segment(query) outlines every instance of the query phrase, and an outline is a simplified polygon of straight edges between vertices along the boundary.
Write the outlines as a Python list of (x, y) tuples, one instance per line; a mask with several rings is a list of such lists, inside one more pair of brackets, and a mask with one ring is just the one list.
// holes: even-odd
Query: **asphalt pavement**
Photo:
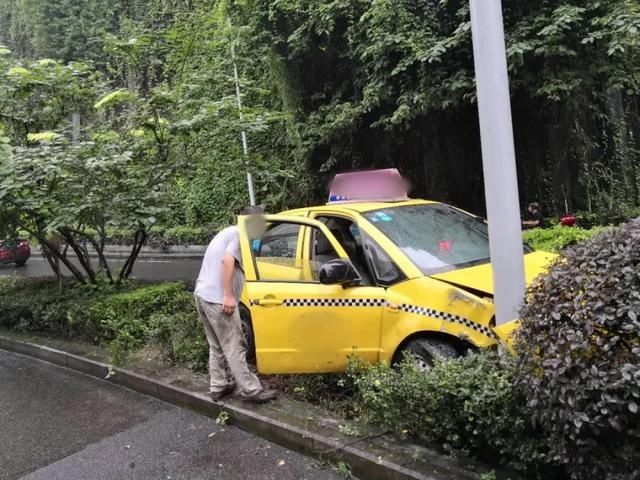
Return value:
[(342, 478), (335, 471), (323, 468), (312, 459), (288, 450), (231, 426), (218, 425), (215, 420), (165, 403), (103, 381), (43, 362), (0, 350), (0, 480), (21, 478), (31, 480), (172, 480), (271, 480), (330, 480)]
[[(182, 280), (194, 283), (198, 275), (201, 264), (201, 259), (170, 258), (159, 256), (156, 258), (139, 258), (134, 266), (132, 276), (137, 279), (155, 281), (161, 281)], [(25, 267), (17, 267), (13, 264), (0, 265), (0, 276), (13, 274), (23, 277), (36, 277), (53, 275), (51, 269), (45, 259), (39, 255), (33, 255), (29, 260)], [(110, 265), (114, 266), (118, 266), (122, 264), (122, 260), (118, 260), (110, 259)]]

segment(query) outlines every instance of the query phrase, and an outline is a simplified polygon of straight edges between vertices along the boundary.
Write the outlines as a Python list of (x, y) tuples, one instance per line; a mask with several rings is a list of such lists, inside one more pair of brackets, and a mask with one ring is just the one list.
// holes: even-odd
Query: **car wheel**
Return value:
[(256, 360), (255, 339), (252, 326), (250, 311), (243, 305), (239, 305), (239, 312), (241, 320), (242, 329), (247, 343), (247, 353), (246, 357), (248, 363), (252, 365), (256, 365)]
[(15, 263), (17, 267), (24, 267), (26, 265), (27, 261), (27, 260), (16, 261)]
[(394, 362), (396, 365), (404, 359), (407, 354), (414, 359), (416, 367), (420, 370), (426, 372), (430, 371), (437, 360), (445, 360), (459, 357), (460, 353), (451, 343), (442, 340), (429, 338), (420, 338), (409, 341), (399, 352)]

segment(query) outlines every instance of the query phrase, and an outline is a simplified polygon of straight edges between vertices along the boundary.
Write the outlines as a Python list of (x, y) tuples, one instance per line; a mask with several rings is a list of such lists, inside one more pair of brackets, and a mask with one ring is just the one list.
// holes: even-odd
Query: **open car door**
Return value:
[(321, 284), (318, 279), (319, 268), (328, 261), (339, 259), (349, 260), (345, 251), (328, 229), (321, 222), (303, 217), (283, 216), (266, 216), (267, 230), (258, 238), (250, 238), (245, 217), (239, 217), (240, 240), (246, 279), (246, 286), (255, 340), (258, 370), (262, 373), (310, 373), (343, 371), (350, 355), (355, 353), (367, 361), (374, 362), (379, 358), (381, 321), (384, 302), (384, 289), (373, 286), (354, 285), (350, 286)]

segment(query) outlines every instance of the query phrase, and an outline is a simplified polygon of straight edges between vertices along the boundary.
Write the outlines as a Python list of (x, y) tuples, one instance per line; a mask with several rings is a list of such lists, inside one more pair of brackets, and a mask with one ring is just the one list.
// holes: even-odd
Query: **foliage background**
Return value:
[[(161, 95), (171, 106), (166, 119), (171, 137), (168, 160), (182, 166), (172, 189), (177, 206), (166, 223), (176, 225), (226, 222), (235, 207), (247, 202), (239, 128), (249, 130), (251, 169), (256, 173), (259, 200), (273, 210), (324, 199), (327, 181), (337, 170), (397, 166), (413, 181), (415, 195), (447, 201), (482, 215), (484, 206), (468, 5), (467, 0), (334, 0), (322, 2), (308, 0), (174, 1), (0, 0), (0, 39), (20, 63), (43, 58), (88, 63), (102, 75), (101, 91), (127, 88), (145, 101)], [(640, 204), (640, 6), (635, 0), (602, 0), (587, 3), (575, 0), (503, 1), (522, 203), (541, 200), (549, 214), (582, 210), (594, 212), (627, 211)], [(229, 42), (236, 41), (245, 109), (245, 122), (237, 120)], [(22, 141), (13, 131), (12, 142)]]

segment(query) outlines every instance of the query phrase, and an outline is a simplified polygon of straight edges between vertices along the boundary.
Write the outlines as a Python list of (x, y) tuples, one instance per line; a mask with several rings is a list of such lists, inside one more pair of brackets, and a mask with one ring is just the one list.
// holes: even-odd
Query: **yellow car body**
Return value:
[[(300, 209), (266, 217), (269, 227), (259, 240), (250, 238), (246, 217), (239, 217), (239, 227), (243, 263), (247, 282), (241, 301), (245, 320), (250, 323), (258, 370), (264, 374), (339, 372), (345, 369), (350, 355), (355, 354), (369, 362), (393, 362), (411, 339), (430, 337), (449, 342), (461, 352), (469, 348), (493, 347), (500, 339), (507, 340), (517, 323), (495, 327), (491, 265), (486, 257), (470, 266), (454, 267), (446, 265), (446, 259), (459, 244), (472, 252), (475, 246), (465, 244), (467, 236), (476, 234), (462, 232), (459, 239), (439, 241), (433, 257), (400, 245), (393, 229), (402, 211), (407, 236), (415, 235), (406, 226), (411, 212), (443, 212), (443, 222), (448, 214), (480, 231), (484, 222), (466, 213), (443, 204), (421, 200), (409, 200), (398, 202), (341, 203)], [(320, 283), (318, 276), (323, 264), (333, 259), (341, 259), (353, 265), (361, 279), (349, 285)], [(524, 254), (528, 282), (544, 271), (554, 256), (540, 251)], [(442, 266), (441, 270), (426, 274), (421, 262), (423, 257)]]

